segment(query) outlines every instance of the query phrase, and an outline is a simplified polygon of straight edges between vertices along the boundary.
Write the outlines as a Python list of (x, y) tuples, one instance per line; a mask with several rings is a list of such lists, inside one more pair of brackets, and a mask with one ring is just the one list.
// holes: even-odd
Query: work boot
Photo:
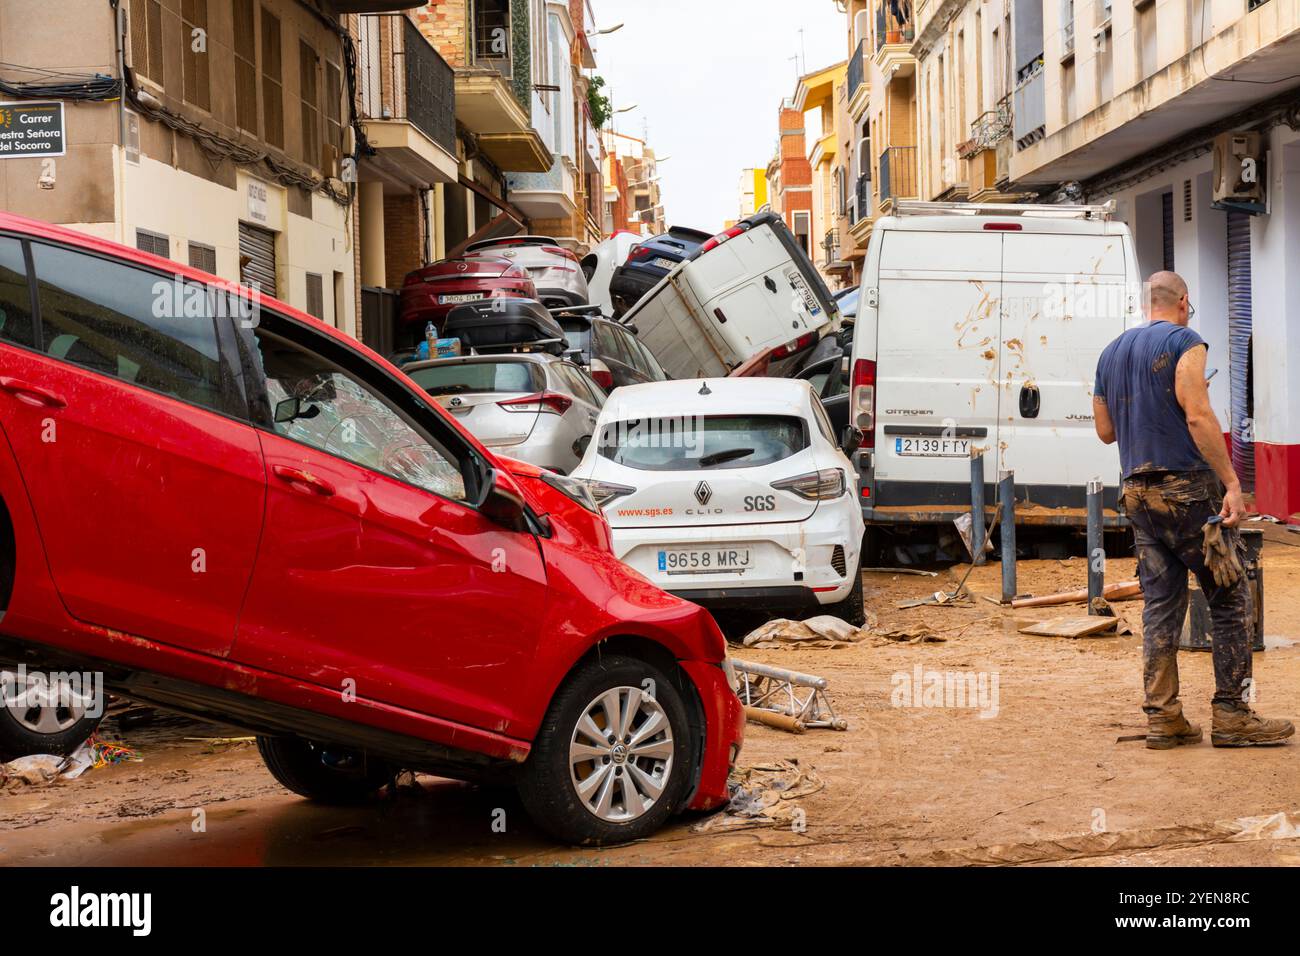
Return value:
[(1260, 717), (1244, 704), (1234, 705), (1213, 704), (1211, 743), (1216, 747), (1239, 747), (1257, 745), (1279, 745), (1294, 734), (1294, 725), (1289, 720)]
[(1181, 715), (1173, 720), (1163, 719), (1149, 719), (1146, 748), (1159, 750), (1170, 749), (1180, 746), (1200, 743), (1203, 738), (1202, 729)]

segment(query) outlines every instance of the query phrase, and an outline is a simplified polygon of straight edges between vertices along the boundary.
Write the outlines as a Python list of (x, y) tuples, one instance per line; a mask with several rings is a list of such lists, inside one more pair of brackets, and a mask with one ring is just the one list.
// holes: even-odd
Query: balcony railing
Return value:
[(455, 99), (454, 72), (412, 22), (403, 16), (405, 51), (406, 114), (411, 123), (452, 154), (456, 153)]
[(1041, 57), (1031, 62), (1032, 69), (1021, 76), (1014, 91), (1012, 117), (1012, 133), (1018, 148), (1023, 149), (1042, 137), (1045, 127), (1045, 93), (1044, 72)]
[(447, 151), (454, 154), (456, 148), (454, 72), (414, 24), (402, 14), (366, 14), (361, 17), (362, 42), (358, 43), (358, 73), (361, 83), (360, 103), (363, 115), (368, 119), (403, 120), (410, 123)]
[(877, 7), (876, 26), (876, 50), (879, 51), (883, 45), (911, 42), (914, 37), (911, 0), (885, 0)]
[(858, 43), (858, 45), (848, 65), (847, 74), (847, 96), (851, 100), (863, 83), (864, 77), (864, 48), (865, 40)]
[(994, 108), (981, 114), (971, 125), (971, 139), (958, 145), (957, 152), (965, 159), (981, 151), (991, 149), (1010, 134), (1012, 122), (1012, 94), (1008, 94), (998, 101)]
[(1072, 19), (1065, 22), (1062, 31), (1062, 56), (1065, 57), (1073, 55), (1075, 47), (1075, 40), (1074, 23)]
[(474, 66), (493, 68), (509, 79), (513, 79), (511, 20), (509, 0), (471, 0), (472, 32), (472, 45), (471, 58)]
[(855, 202), (850, 205), (850, 224), (854, 224), (864, 219), (870, 218), (870, 207), (871, 179), (869, 174), (865, 174), (858, 177), (855, 189)]
[(885, 148), (880, 157), (880, 172), (879, 195), (881, 203), (891, 199), (917, 198), (916, 146), (902, 146)]

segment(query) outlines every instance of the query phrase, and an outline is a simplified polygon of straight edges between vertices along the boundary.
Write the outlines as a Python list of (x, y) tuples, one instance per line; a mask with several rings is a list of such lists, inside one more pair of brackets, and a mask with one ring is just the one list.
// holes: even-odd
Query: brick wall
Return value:
[(467, 12), (468, 0), (431, 0), (425, 7), (410, 11), (410, 15), (421, 31), (448, 64), (454, 67), (464, 67), (470, 62), (467, 53), (468, 43)]
[(384, 196), (384, 239), (386, 286), (399, 287), (408, 273), (422, 266), (423, 238), (419, 199), (414, 194), (397, 194)]

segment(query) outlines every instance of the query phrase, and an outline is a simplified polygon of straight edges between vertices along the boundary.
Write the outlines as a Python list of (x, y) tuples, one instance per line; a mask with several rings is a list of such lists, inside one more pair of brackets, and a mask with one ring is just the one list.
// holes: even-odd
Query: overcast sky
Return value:
[(616, 109), (636, 103), (638, 108), (615, 118), (614, 129), (640, 137), (649, 123), (649, 142), (659, 156), (672, 157), (659, 168), (668, 225), (683, 225), (711, 231), (738, 215), (740, 171), (747, 167), (765, 167), (777, 147), (779, 102), (794, 93), (796, 74), (795, 56), (806, 56), (806, 73), (846, 58), (846, 21), (832, 0), (592, 0), (597, 29), (624, 22), (622, 30), (593, 39), (598, 73), (607, 79)]

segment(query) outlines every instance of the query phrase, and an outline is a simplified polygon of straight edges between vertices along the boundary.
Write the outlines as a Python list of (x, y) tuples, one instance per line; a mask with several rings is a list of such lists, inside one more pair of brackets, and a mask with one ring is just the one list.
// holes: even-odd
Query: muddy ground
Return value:
[[(1021, 636), (1016, 625), (1061, 612), (1013, 612), (977, 598), (971, 607), (896, 609), (896, 603), (951, 586), (964, 565), (930, 578), (888, 573), (866, 574), (868, 601), (883, 626), (924, 624), (947, 640), (909, 644), (870, 639), (841, 649), (735, 650), (735, 656), (827, 676), (835, 709), (851, 723), (847, 732), (815, 731), (798, 736), (750, 723), (741, 765), (794, 759), (824, 780), (824, 788), (797, 801), (802, 825), (720, 827), (698, 833), (699, 818), (682, 819), (646, 842), (604, 850), (557, 848), (537, 833), (510, 792), (427, 778), (363, 809), (316, 808), (275, 784), (250, 745), (191, 740), (236, 732), (164, 716), (144, 727), (104, 733), (138, 748), (144, 761), (96, 769), (78, 780), (0, 793), (0, 863), (85, 865), (432, 864), (538, 865), (725, 864), (764, 866), (801, 863), (899, 865), (1015, 863), (1300, 865), (1300, 746), (1216, 751), (1207, 740), (1212, 674), (1208, 653), (1181, 653), (1183, 697), (1190, 718), (1205, 724), (1206, 740), (1198, 746), (1159, 753), (1117, 738), (1144, 732), (1140, 680), (1140, 601), (1115, 605), (1133, 635), (1079, 640)], [(1300, 535), (1270, 527), (1265, 551), (1267, 651), (1255, 655), (1259, 711), (1300, 719)], [(981, 673), (998, 681), (997, 708), (892, 706), (896, 674), (913, 675), (918, 664), (925, 671)], [(1018, 590), (1039, 594), (1086, 584), (1083, 559), (1022, 561)], [(976, 568), (968, 585), (977, 596), (999, 594), (999, 568)], [(1112, 559), (1107, 580), (1133, 578), (1133, 559)]]

